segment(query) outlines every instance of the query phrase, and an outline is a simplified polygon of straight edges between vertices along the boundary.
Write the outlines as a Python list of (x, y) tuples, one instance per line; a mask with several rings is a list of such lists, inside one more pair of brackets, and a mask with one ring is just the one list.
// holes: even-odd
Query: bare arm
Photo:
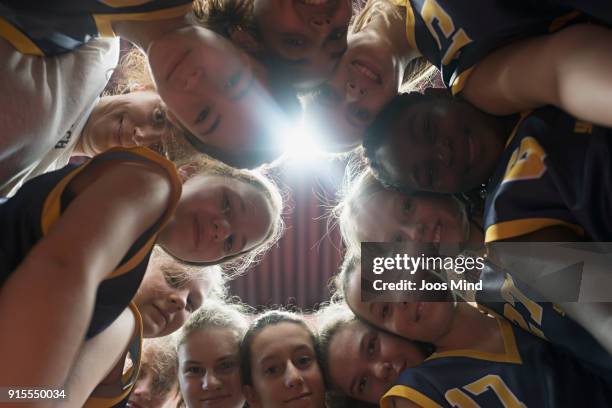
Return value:
[(605, 126), (612, 127), (612, 115), (609, 108), (612, 102), (612, 30), (598, 25), (576, 24), (552, 34), (518, 41), (494, 52), (479, 62), (470, 76), (461, 95), (481, 109), (490, 113), (501, 115), (513, 113), (545, 105), (554, 105), (580, 119), (589, 121)]
[(96, 291), (99, 284), (115, 267), (135, 240), (158, 219), (167, 207), (170, 194), (170, 182), (156, 165), (118, 164), (105, 172), (75, 198), (49, 232), (30, 252), (26, 258), (7, 280), (0, 291), (0, 350), (2, 365), (12, 369), (0, 371), (0, 385), (62, 387), (80, 346), (93, 310)]
[(68, 397), (67, 401), (62, 402), (61, 407), (82, 407), (93, 390), (109, 373), (118, 363), (124, 363), (120, 359), (124, 354), (135, 327), (135, 322), (132, 312), (128, 308), (108, 327), (102, 332), (85, 342), (81, 348), (64, 389)]

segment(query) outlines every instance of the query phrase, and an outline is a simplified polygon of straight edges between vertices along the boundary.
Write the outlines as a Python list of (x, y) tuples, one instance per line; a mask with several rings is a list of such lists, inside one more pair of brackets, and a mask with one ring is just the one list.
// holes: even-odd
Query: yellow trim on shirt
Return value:
[(547, 227), (556, 226), (562, 226), (570, 229), (580, 236), (584, 236), (584, 229), (577, 225), (560, 220), (551, 218), (527, 218), (496, 223), (487, 228), (485, 234), (485, 243), (489, 243), (497, 241), (516, 237), (534, 232)]
[(464, 71), (455, 78), (450, 85), (452, 95), (456, 95), (462, 91), (470, 75), (475, 67), (476, 66), (473, 66), (468, 69)]
[(483, 351), (468, 349), (460, 349), (434, 353), (424, 361), (426, 361), (446, 357), (464, 357), (496, 362), (507, 363), (522, 364), (522, 360), (519, 353), (512, 327), (505, 319), (495, 317), (497, 323), (503, 338), (504, 346), (504, 353), (499, 353), (483, 352)]
[[(172, 188), (169, 204), (165, 212), (159, 219), (160, 224), (156, 232), (151, 235), (145, 244), (140, 247), (136, 254), (109, 274), (107, 278), (119, 276), (128, 272), (138, 265), (150, 251), (156, 240), (159, 232), (166, 224), (174, 212), (179, 200), (182, 188), (182, 184), (178, 176), (174, 164), (146, 147), (140, 147), (124, 148), (119, 147), (113, 148), (102, 154), (105, 155), (113, 152), (122, 151), (129, 152), (153, 162), (163, 168), (169, 176)], [(88, 162), (77, 168), (64, 177), (51, 191), (48, 195), (43, 206), (41, 218), (41, 228), (45, 236), (51, 227), (61, 215), (61, 197), (68, 183), (73, 180), (75, 176), (85, 169), (92, 162), (96, 160), (95, 157)]]
[(441, 408), (443, 407), (425, 395), (411, 387), (403, 385), (395, 385), (380, 399), (380, 406), (383, 408), (393, 408), (393, 404), (391, 402), (391, 398), (395, 397), (405, 399), (413, 402), (424, 408)]
[(161, 218), (161, 222), (157, 230), (138, 251), (135, 255), (110, 274), (109, 277), (119, 276), (128, 272), (137, 266), (149, 252), (152, 247), (155, 243), (157, 236), (161, 230), (167, 223), (172, 215), (173, 215), (181, 195), (182, 185), (175, 168), (174, 164), (146, 147), (136, 147), (128, 149), (119, 148), (109, 150), (109, 152), (113, 150), (128, 150), (146, 158), (162, 167), (170, 177), (172, 191), (170, 199), (170, 203), (165, 212)]
[(112, 23), (118, 21), (153, 21), (162, 20), (180, 17), (192, 11), (192, 4), (186, 4), (175, 7), (148, 12), (138, 13), (97, 14), (93, 15), (96, 26), (101, 37), (114, 37), (115, 33), (112, 26)]
[(101, 3), (110, 7), (117, 8), (131, 7), (138, 6), (145, 4), (150, 2), (152, 0), (97, 0)]
[(412, 5), (409, 0), (406, 0), (405, 4), (406, 10), (406, 37), (408, 42), (412, 49), (418, 51), (416, 40), (415, 29), (415, 18), (414, 11)]
[[(134, 359), (132, 356), (134, 365), (128, 372), (129, 375), (122, 375), (121, 393), (113, 397), (89, 397), (83, 406), (83, 408), (111, 408), (127, 397), (131, 392), (136, 382), (141, 366), (143, 335), (143, 327), (142, 318), (134, 302), (130, 302), (129, 307), (132, 312), (135, 319), (135, 326), (133, 336), (137, 336), (139, 343), (138, 356)], [(132, 342), (132, 339), (128, 344), (128, 350)], [(126, 386), (130, 380), (132, 383)]]
[(24, 54), (27, 54), (39, 56), (44, 56), (44, 54), (40, 48), (16, 27), (5, 19), (0, 16), (0, 36), (7, 40), (15, 49)]

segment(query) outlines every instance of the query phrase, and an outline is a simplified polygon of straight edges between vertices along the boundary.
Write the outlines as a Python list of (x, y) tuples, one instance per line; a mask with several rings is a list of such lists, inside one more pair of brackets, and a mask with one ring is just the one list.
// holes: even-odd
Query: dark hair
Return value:
[(363, 142), (364, 154), (373, 174), (385, 187), (395, 189), (401, 190), (401, 186), (396, 183), (388, 173), (383, 165), (379, 161), (376, 153), (387, 140), (390, 132), (389, 131), (401, 116), (402, 112), (405, 108), (418, 103), (422, 103), (434, 99), (430, 96), (416, 92), (410, 92), (395, 96), (383, 109), (378, 115), (370, 126), (366, 130)]
[(241, 359), (240, 363), (241, 375), (241, 380), (243, 385), (252, 385), (251, 346), (256, 336), (264, 329), (269, 326), (276, 325), (283, 323), (292, 323), (298, 325), (308, 332), (314, 349), (317, 354), (317, 342), (314, 334), (303, 318), (297, 314), (285, 311), (273, 310), (264, 313), (254, 320), (246, 332), (240, 344), (240, 353)]

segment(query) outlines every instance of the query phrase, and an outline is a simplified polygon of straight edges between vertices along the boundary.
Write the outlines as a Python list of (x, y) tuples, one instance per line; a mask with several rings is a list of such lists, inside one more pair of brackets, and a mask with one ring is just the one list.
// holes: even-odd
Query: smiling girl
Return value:
[(203, 406), (216, 406), (226, 408), (241, 408), (246, 400), (241, 390), (240, 372), (239, 344), (248, 326), (245, 308), (235, 303), (226, 303), (216, 300), (209, 300), (191, 317), (179, 334), (177, 347), (179, 371), (179, 382), (183, 402), (187, 408), (193, 408)]
[[(508, 114), (549, 104), (557, 106), (580, 118), (606, 125), (612, 125), (610, 117), (604, 108), (612, 87), (608, 73), (612, 65), (609, 46), (610, 30), (600, 25), (576, 24), (553, 33), (578, 14), (568, 15), (571, 9), (553, 4), (518, 6), (503, 2), (483, 1), (466, 6), (443, 0), (371, 0), (356, 21), (348, 40), (348, 48), (332, 78), (322, 86), (311, 106), (334, 130), (332, 143), (345, 148), (358, 145), (363, 136), (363, 131), (387, 102), (397, 93), (410, 64), (422, 57), (438, 68), (447, 87), (489, 113)], [(483, 25), (481, 16), (486, 16), (487, 24)], [(597, 19), (600, 15), (595, 12), (591, 15)], [(573, 5), (580, 9), (580, 1)]]
[(251, 324), (240, 345), (241, 365), (241, 377), (245, 395), (250, 407), (257, 408), (295, 407), (324, 408), (325, 390), (324, 383), (317, 359), (315, 336), (304, 320), (296, 314), (278, 311), (268, 311), (261, 315)]
[[(276, 188), (264, 177), (252, 172), (240, 171), (209, 161), (194, 162), (181, 168), (182, 184), (172, 164), (144, 148), (110, 150), (79, 167), (71, 166), (39, 177), (27, 183), (18, 194), (0, 207), (2, 228), (6, 233), (1, 245), (4, 256), (1, 268), (3, 273), (0, 325), (9, 336), (1, 336), (2, 359), (8, 363), (17, 357), (16, 350), (28, 349), (36, 355), (31, 366), (23, 364), (0, 382), (18, 381), (22, 384), (62, 385), (85, 335), (91, 337), (109, 325), (125, 309), (142, 280), (152, 246), (156, 241), (167, 253), (183, 261), (205, 265), (234, 261), (251, 261), (278, 237), (282, 224), (280, 216), (282, 200)], [(115, 289), (126, 294), (119, 302), (95, 296), (99, 286), (112, 294)], [(100, 318), (89, 321), (95, 304), (109, 304), (111, 309)], [(33, 304), (24, 308), (15, 308), (24, 293), (30, 293)], [(36, 349), (32, 341), (47, 343), (47, 350)], [(49, 312), (44, 318), (38, 312), (37, 301)], [(14, 321), (32, 322), (16, 329)]]
[[(548, 343), (512, 325), (503, 318), (486, 314), (464, 302), (405, 302), (399, 303), (361, 302), (360, 262), (345, 262), (346, 267), (338, 279), (348, 305), (358, 317), (380, 328), (408, 339), (431, 343), (437, 350), (420, 365), (404, 371), (397, 379), (395, 384), (380, 401), (383, 407), (399, 406), (408, 407), (452, 406), (462, 401), (468, 401), (476, 406), (487, 406), (500, 403), (507, 406), (541, 406), (549, 402), (552, 406), (569, 407), (584, 403), (584, 397), (589, 400), (586, 404), (592, 406), (603, 406), (609, 403), (612, 393), (609, 385), (588, 371), (567, 354), (554, 348)], [(576, 392), (569, 384), (580, 384), (580, 392)], [(539, 378), (535, 387), (532, 378)], [(342, 344), (336, 350), (343, 350)]]
[(282, 151), (282, 137), (277, 134), (279, 123), (287, 120), (284, 110), (293, 111), (300, 105), (285, 79), (273, 75), (258, 61), (233, 45), (229, 40), (214, 32), (193, 22), (191, 0), (158, 1), (153, 0), (135, 5), (128, 1), (110, 5), (95, 1), (85, 2), (50, 2), (44, 6), (26, 1), (18, 4), (6, 4), (2, 21), (7, 28), (2, 36), (20, 52), (47, 57), (74, 50), (96, 36), (120, 36), (135, 44), (147, 53), (149, 65), (159, 94), (172, 113), (169, 117), (174, 124), (182, 128), (190, 143), (198, 150), (238, 167), (253, 167), (276, 158)]

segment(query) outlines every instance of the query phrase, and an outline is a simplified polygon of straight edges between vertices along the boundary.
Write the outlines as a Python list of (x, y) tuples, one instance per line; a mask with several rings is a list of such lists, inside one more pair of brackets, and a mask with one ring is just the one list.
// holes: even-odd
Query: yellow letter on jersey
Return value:
[(446, 40), (451, 41), (451, 45), (447, 49), (441, 60), (442, 65), (447, 65), (462, 47), (472, 42), (470, 38), (463, 29), (456, 30), (452, 19), (446, 11), (440, 7), (436, 0), (426, 0), (422, 6), (421, 15), (430, 32), (436, 41), (440, 50), (442, 49), (442, 43), (433, 25), (433, 21), (437, 20), (440, 28)]
[(504, 177), (503, 182), (509, 182), (517, 180), (539, 179), (546, 171), (546, 166), (544, 162), (546, 155), (543, 149), (533, 137), (525, 137), (521, 142), (520, 147), (514, 151), (509, 161)]

